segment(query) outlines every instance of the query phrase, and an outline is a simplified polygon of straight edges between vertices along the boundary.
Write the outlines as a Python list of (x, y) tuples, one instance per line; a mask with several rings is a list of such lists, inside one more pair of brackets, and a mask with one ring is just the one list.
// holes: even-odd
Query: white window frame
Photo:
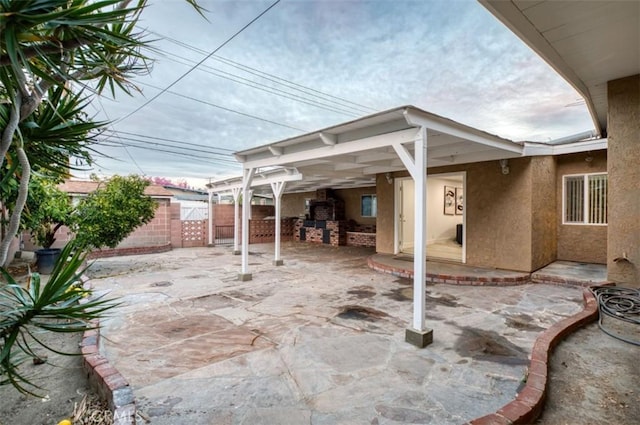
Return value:
[[(360, 209), (361, 217), (372, 218), (376, 218), (377, 216), (377, 195), (375, 194), (362, 194), (361, 197)], [(367, 197), (371, 198), (371, 210), (372, 214), (370, 215), (364, 215), (363, 212), (363, 201), (365, 197)]]
[[(608, 226), (608, 216), (606, 216), (607, 223), (593, 223), (589, 222), (589, 207), (590, 203), (589, 180), (590, 176), (602, 175), (607, 176), (607, 189), (608, 187), (608, 172), (596, 172), (592, 173), (583, 173), (563, 175), (562, 182), (562, 224), (565, 225), (592, 226)], [(567, 179), (572, 177), (582, 177), (583, 181), (583, 222), (566, 221), (566, 211), (567, 202), (566, 183)], [(608, 193), (605, 196), (605, 201), (608, 205)]]

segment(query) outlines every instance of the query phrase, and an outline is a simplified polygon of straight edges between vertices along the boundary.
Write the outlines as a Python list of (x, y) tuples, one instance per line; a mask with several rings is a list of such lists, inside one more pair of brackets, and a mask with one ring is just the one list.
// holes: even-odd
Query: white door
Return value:
[(399, 188), (398, 199), (400, 200), (399, 205), (399, 233), (398, 231), (399, 241), (398, 245), (400, 253), (408, 253), (412, 254), (414, 251), (414, 232), (415, 220), (414, 216), (415, 208), (415, 203), (414, 182), (412, 178), (399, 179)]

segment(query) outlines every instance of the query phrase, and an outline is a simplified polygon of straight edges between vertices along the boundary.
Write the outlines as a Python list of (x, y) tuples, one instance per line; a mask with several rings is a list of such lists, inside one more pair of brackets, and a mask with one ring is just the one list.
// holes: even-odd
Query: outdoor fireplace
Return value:
[(295, 239), (298, 241), (328, 244), (335, 246), (344, 245), (346, 242), (346, 233), (345, 206), (344, 201), (336, 196), (331, 189), (321, 189), (316, 191), (316, 198), (309, 202), (309, 211), (305, 219), (299, 219), (295, 227)]

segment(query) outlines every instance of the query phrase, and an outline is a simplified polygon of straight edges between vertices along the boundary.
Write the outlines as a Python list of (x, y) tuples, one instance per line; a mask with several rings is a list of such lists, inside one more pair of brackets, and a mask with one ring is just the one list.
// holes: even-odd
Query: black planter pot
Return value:
[(37, 256), (36, 264), (39, 274), (51, 274), (59, 257), (61, 252), (61, 248), (46, 248), (35, 251)]

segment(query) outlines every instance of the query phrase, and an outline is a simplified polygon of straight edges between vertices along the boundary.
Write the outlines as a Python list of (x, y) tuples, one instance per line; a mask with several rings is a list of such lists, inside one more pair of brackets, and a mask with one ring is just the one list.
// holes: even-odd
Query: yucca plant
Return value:
[[(32, 274), (26, 284), (19, 284), (5, 269), (0, 269), (3, 280), (0, 284), (0, 385), (7, 384), (13, 385), (17, 390), (25, 394), (36, 395), (35, 391), (41, 388), (20, 370), (20, 364), (26, 360), (39, 358), (34, 350), (38, 345), (54, 352), (59, 352), (43, 342), (39, 334), (43, 331), (64, 333), (73, 332), (82, 332), (95, 327), (94, 319), (98, 319), (118, 304), (113, 300), (91, 296), (91, 292), (82, 287), (81, 277), (86, 268), (86, 252), (73, 241), (63, 248), (61, 256), (47, 282), (43, 284), (38, 273)], [(72, 355), (74, 353), (59, 353)]]
[[(136, 89), (129, 81), (133, 76), (149, 72), (150, 61), (144, 52), (150, 43), (138, 25), (139, 16), (147, 4), (147, 0), (0, 0), (0, 169), (11, 159), (20, 165), (15, 170), (19, 190), (0, 240), (0, 265), (6, 265), (9, 248), (20, 226), (21, 214), (27, 199), (31, 168), (38, 160), (43, 164), (63, 158), (62, 167), (70, 154), (85, 159), (90, 158), (89, 142), (82, 144), (72, 137), (71, 143), (66, 143), (59, 152), (48, 145), (74, 130), (67, 127), (46, 127), (50, 135), (34, 139), (26, 137), (31, 129), (45, 128), (46, 116), (35, 119), (29, 119), (55, 92), (60, 95), (74, 84), (78, 87), (86, 87), (98, 94), (109, 90), (113, 96), (118, 88), (131, 95)], [(66, 107), (83, 109), (89, 99), (70, 97)], [(55, 113), (63, 112), (60, 104), (50, 110), (49, 117), (56, 121)], [(194, 0), (186, 0), (201, 13), (203, 12)], [(76, 126), (82, 135), (88, 132), (80, 126)]]

